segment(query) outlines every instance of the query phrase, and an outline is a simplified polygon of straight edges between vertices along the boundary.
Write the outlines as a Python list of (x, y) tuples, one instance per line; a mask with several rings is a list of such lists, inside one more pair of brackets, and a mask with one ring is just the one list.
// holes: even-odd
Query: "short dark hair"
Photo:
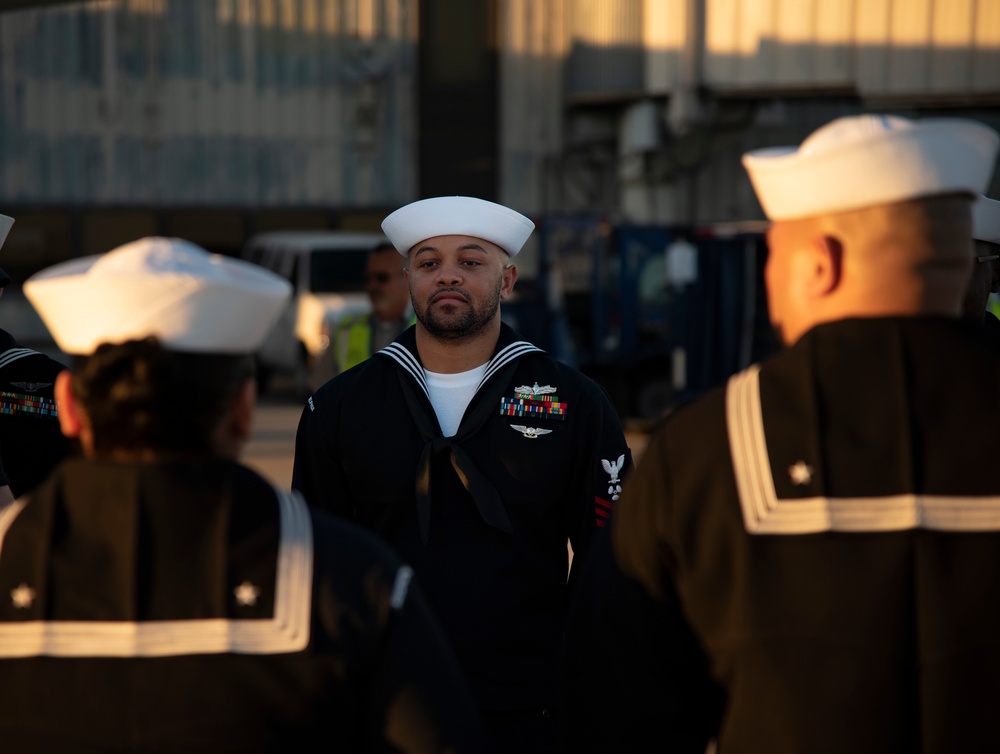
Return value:
[(379, 242), (372, 248), (370, 253), (377, 253), (390, 250), (397, 252), (393, 244), (387, 240), (384, 240)]
[(118, 344), (102, 344), (91, 356), (74, 358), (73, 393), (87, 416), (93, 435), (95, 453), (102, 454), (117, 450), (143, 450), (187, 456), (213, 455), (212, 438), (222, 418), (230, 407), (244, 381), (253, 376), (253, 357), (167, 351), (155, 337)]

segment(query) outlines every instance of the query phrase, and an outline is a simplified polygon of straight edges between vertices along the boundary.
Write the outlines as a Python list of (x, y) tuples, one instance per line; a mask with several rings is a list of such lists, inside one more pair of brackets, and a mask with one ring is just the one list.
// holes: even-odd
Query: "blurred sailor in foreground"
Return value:
[(305, 751), (440, 752), (479, 751), (477, 723), (454, 662), (405, 565), (369, 534), (307, 509), (298, 495), (278, 490), (235, 460), (251, 429), (255, 396), (250, 357), (289, 294), (288, 283), (252, 265), (215, 256), (177, 239), (148, 238), (103, 255), (69, 262), (37, 274), (24, 287), (61, 349), (76, 356), (73, 373), (60, 373), (56, 387), (61, 427), (80, 440), (85, 458), (66, 461), (28, 497), (19, 499), (0, 514), (0, 736), (4, 751)]
[[(770, 314), (788, 350), (731, 378), (725, 387), (675, 412), (656, 433), (634, 475), (627, 482), (611, 529), (613, 554), (623, 572), (643, 585), (627, 600), (592, 593), (576, 610), (590, 622), (572, 637), (574, 751), (703, 751), (709, 739), (717, 739), (720, 752), (939, 752), (1000, 750), (1000, 730), (994, 720), (1000, 699), (1000, 495), (992, 444), (974, 429), (1000, 425), (1000, 358), (958, 314), (971, 269), (971, 202), (988, 184), (999, 140), (992, 130), (972, 121), (907, 119), (868, 115), (838, 119), (813, 133), (800, 147), (766, 149), (745, 154), (744, 163), (771, 224), (766, 275)], [(592, 678), (623, 633), (644, 621), (657, 653), (598, 677), (606, 683), (596, 689)], [(659, 695), (654, 719), (602, 714), (600, 703), (640, 686)]]

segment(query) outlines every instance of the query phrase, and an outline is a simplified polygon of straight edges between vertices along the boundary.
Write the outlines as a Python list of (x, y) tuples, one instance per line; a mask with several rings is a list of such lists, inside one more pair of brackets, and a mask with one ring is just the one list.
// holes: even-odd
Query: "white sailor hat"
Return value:
[(914, 120), (886, 115), (861, 115), (838, 118), (815, 131), (798, 147), (777, 147), (754, 150), (744, 154), (742, 160), (766, 216), (772, 220), (787, 220), (835, 213), (938, 194), (955, 192), (981, 194), (991, 177), (999, 139), (996, 131), (976, 121), (957, 119)]
[(121, 246), (103, 255), (76, 259), (50, 267), (26, 280), (23, 291), (39, 313), (58, 346), (67, 354), (88, 355), (103, 343), (117, 343), (154, 336), (169, 350), (226, 354), (250, 354), (257, 349), (275, 321), (291, 291), (291, 285), (281, 277), (250, 263), (213, 254), (192, 243), (174, 238), (149, 237)]
[(1000, 245), (1000, 202), (981, 195), (973, 205), (973, 229), (972, 233), (973, 239)]
[(398, 251), (405, 256), (417, 244), (430, 238), (445, 235), (464, 235), (482, 239), (495, 243), (512, 258), (519, 252), (534, 228), (534, 223), (523, 215), (505, 206), (477, 198), (459, 196), (431, 198), (413, 202), (398, 209), (386, 217), (381, 224), (383, 231)]

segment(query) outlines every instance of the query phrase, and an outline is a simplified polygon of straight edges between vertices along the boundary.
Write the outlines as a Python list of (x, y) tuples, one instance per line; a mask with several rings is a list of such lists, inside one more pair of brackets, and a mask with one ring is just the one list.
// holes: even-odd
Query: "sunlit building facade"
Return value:
[(1000, 3), (995, 0), (502, 0), (499, 4), (502, 63), (502, 193), (505, 201), (537, 211), (601, 208), (633, 220), (645, 222), (706, 222), (760, 217), (760, 212), (738, 160), (742, 151), (758, 146), (795, 143), (824, 122), (843, 113), (876, 110), (911, 115), (950, 115), (972, 117), (1000, 127)]

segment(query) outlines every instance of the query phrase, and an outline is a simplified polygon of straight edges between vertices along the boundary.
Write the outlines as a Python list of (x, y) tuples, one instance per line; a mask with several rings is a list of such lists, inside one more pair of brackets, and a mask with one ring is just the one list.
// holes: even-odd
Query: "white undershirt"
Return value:
[(425, 375), (430, 401), (434, 409), (444, 437), (455, 436), (465, 411), (486, 371), (487, 363), (471, 370), (459, 373), (449, 374), (435, 373), (425, 370)]

